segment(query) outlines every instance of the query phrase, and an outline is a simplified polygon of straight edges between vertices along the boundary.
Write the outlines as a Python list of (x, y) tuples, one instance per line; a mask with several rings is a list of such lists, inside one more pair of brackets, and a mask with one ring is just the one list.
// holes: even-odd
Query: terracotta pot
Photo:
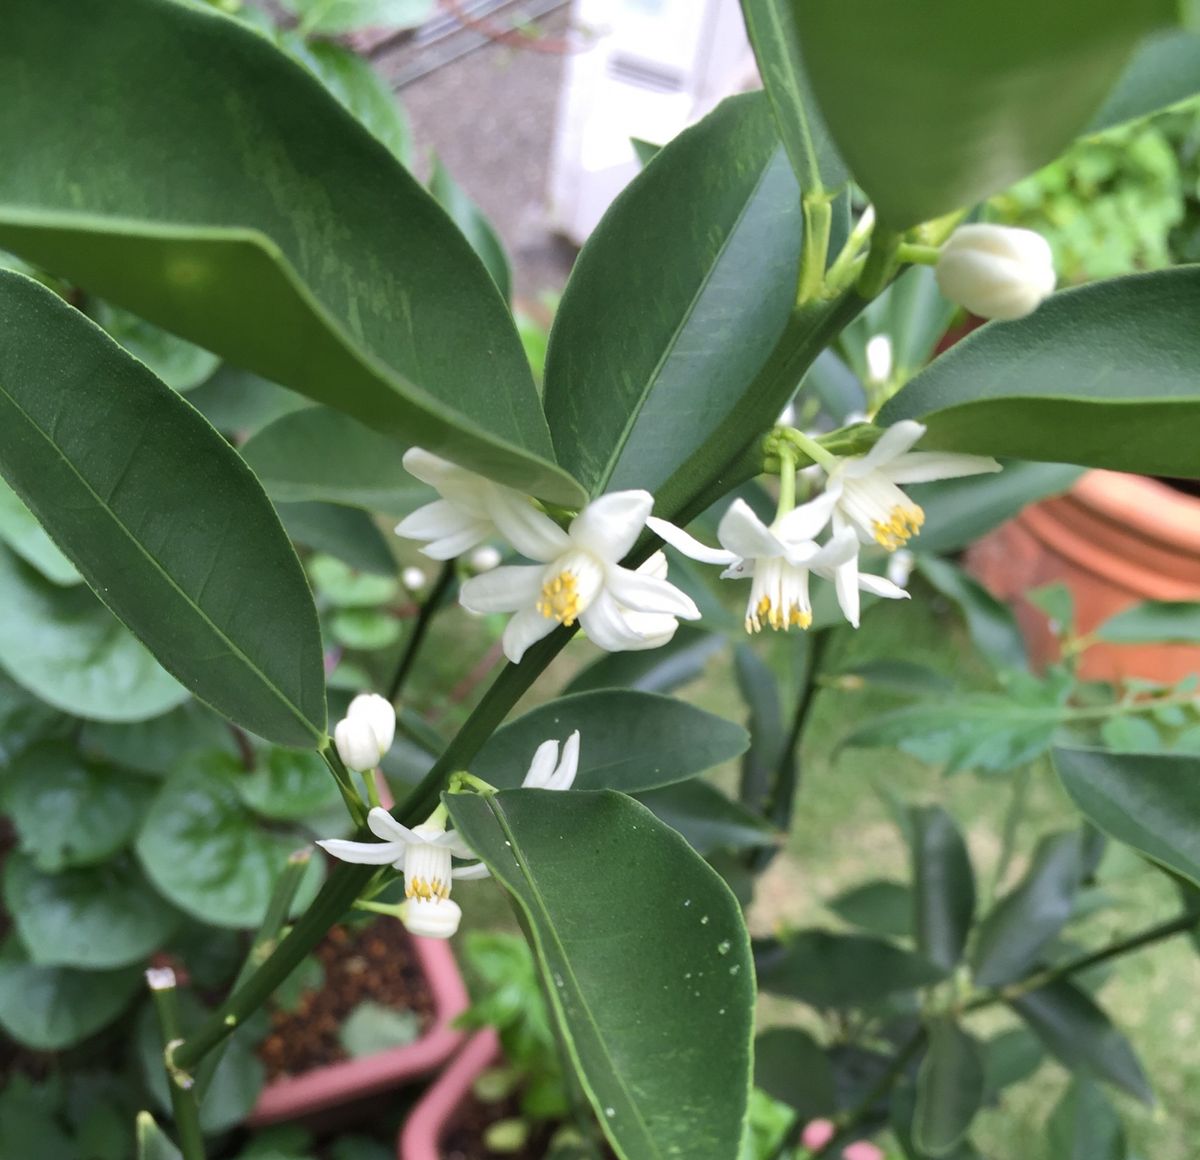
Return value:
[(449, 944), (443, 940), (414, 937), (410, 938), (417, 964), (427, 980), (433, 1000), (434, 1020), (428, 1031), (413, 1043), (360, 1058), (337, 1062), (300, 1075), (279, 1078), (265, 1087), (248, 1122), (255, 1127), (302, 1117), (389, 1090), (436, 1071), (463, 1042), (464, 1033), (451, 1026), (468, 1004), (467, 991)]
[[(1058, 646), (1045, 615), (1023, 598), (1026, 592), (1054, 582), (1063, 582), (1074, 595), (1078, 632), (1086, 634), (1120, 610), (1142, 600), (1200, 600), (1200, 500), (1147, 477), (1091, 470), (1065, 495), (1035, 503), (967, 550), (966, 568), (998, 598), (1013, 603), (1032, 658), (1039, 668), (1058, 658)], [(1130, 645), (1094, 644), (1081, 655), (1080, 674), (1087, 680), (1115, 681), (1133, 677), (1173, 682), (1200, 670), (1200, 647), (1163, 644)]]
[(456, 1114), (471, 1091), (475, 1080), (501, 1057), (499, 1041), (493, 1029), (485, 1029), (472, 1036), (455, 1060), (424, 1093), (404, 1124), (397, 1143), (397, 1160), (442, 1160), (446, 1137), (455, 1124)]

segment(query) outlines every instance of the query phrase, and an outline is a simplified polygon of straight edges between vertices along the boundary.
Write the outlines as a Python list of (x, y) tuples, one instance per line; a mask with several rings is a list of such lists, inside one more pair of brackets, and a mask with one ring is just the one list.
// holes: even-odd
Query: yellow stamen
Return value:
[(537, 611), (546, 618), (553, 619), (568, 627), (574, 624), (580, 612), (580, 603), (577, 579), (574, 573), (565, 570), (545, 583), (541, 591), (541, 597), (536, 606)]
[(744, 624), (747, 633), (757, 633), (762, 630), (764, 618), (772, 629), (786, 631), (795, 626), (806, 630), (812, 625), (812, 613), (800, 608), (798, 604), (793, 603), (786, 611), (775, 606), (769, 596), (764, 595), (759, 600), (754, 610), (746, 616)]
[(918, 535), (925, 519), (923, 510), (915, 504), (907, 507), (897, 505), (891, 510), (888, 522), (875, 521), (873, 525), (874, 538), (879, 545), (889, 552), (894, 551), (901, 547), (912, 537)]
[(416, 897), (425, 901), (448, 898), (450, 892), (448, 884), (438, 879), (430, 881), (420, 877), (409, 878), (406, 876), (405, 894), (407, 898)]

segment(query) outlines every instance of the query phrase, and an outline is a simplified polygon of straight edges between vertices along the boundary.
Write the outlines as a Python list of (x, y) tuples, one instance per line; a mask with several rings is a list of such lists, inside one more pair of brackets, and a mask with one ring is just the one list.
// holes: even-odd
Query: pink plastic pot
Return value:
[(253, 1127), (299, 1118), (402, 1086), (439, 1068), (461, 1044), (465, 1035), (451, 1026), (468, 1004), (467, 991), (449, 944), (442, 940), (411, 937), (411, 943), (417, 963), (429, 985), (433, 1000), (434, 1020), (428, 1031), (413, 1043), (368, 1056), (324, 1066), (301, 1075), (281, 1078), (266, 1086), (248, 1122)]
[(499, 1042), (494, 1030), (485, 1029), (472, 1036), (455, 1060), (425, 1092), (403, 1126), (397, 1144), (397, 1160), (442, 1160), (445, 1139), (455, 1123), (456, 1115), (470, 1092), (476, 1079), (501, 1056)]

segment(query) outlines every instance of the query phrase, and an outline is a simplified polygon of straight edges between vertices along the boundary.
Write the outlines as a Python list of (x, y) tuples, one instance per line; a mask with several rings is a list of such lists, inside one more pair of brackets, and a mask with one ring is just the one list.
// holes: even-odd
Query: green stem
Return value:
[(348, 812), (355, 826), (360, 828), (365, 825), (367, 809), (356, 787), (335, 746), (327, 741), (325, 747), (318, 751), (332, 773)]
[(827, 272), (825, 278), (827, 286), (832, 290), (842, 290), (851, 283), (850, 275), (859, 261), (861, 249), (870, 236), (874, 227), (875, 219), (874, 207), (868, 206), (852, 229), (845, 242), (841, 251)]
[(902, 242), (896, 252), (896, 259), (902, 264), (908, 264), (934, 266), (938, 263), (941, 255), (941, 248), (937, 246), (914, 243)]
[(837, 456), (830, 452), (819, 442), (800, 430), (789, 428), (787, 432), (787, 442), (793, 444), (813, 461), (827, 471), (831, 471), (837, 464)]
[(866, 301), (870, 301), (877, 297), (888, 284), (894, 275), (898, 266), (897, 253), (902, 237), (896, 232), (881, 226), (874, 231), (866, 262), (859, 276), (856, 286), (857, 293)]
[(1094, 720), (1117, 716), (1132, 715), (1157, 711), (1162, 708), (1178, 705), (1185, 706), (1200, 706), (1200, 698), (1194, 692), (1132, 703), (1121, 701), (1112, 705), (1083, 709), (1068, 710), (1062, 716), (1064, 720)]
[(832, 218), (832, 205), (828, 195), (817, 194), (803, 197), (804, 234), (797, 294), (797, 305), (802, 305), (821, 296), (824, 287)]
[(786, 515), (794, 509), (796, 492), (796, 467), (795, 458), (791, 448), (785, 444), (781, 444), (779, 448), (779, 458), (780, 462), (779, 477), (780, 483), (776, 518)]
[(422, 604), (387, 692), (387, 699), (394, 704), (401, 695), (404, 685), (413, 667), (432, 620), (456, 576), (455, 561), (449, 560), (444, 563), (434, 584)]
[(199, 1118), (198, 1094), (190, 1076), (172, 1064), (171, 1049), (182, 1037), (177, 1001), (175, 973), (168, 968), (152, 968), (145, 973), (155, 1007), (164, 1048), (164, 1065), (171, 1100), (173, 1117), (179, 1140), (179, 1148), (185, 1160), (205, 1160), (205, 1149)]

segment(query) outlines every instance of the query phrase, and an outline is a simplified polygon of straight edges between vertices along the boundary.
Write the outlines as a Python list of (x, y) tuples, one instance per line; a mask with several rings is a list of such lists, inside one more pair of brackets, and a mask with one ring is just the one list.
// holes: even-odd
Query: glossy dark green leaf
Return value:
[(273, 748), (265, 754), (259, 754), (258, 766), (254, 771), (244, 774), (236, 783), (243, 800), (252, 810), (265, 817), (296, 821), (334, 808), (341, 798), (333, 778), (323, 759), (314, 752)]
[(1071, 800), (1097, 828), (1200, 886), (1200, 756), (1189, 754), (1144, 754), (1114, 753), (1103, 750), (1056, 748), (1053, 752), (1054, 765)]
[(1086, 1075), (1076, 1075), (1051, 1115), (1048, 1125), (1049, 1142), (1056, 1160), (1127, 1160), (1127, 1146), (1121, 1120), (1104, 1091)]
[(397, 563), (387, 539), (369, 515), (359, 509), (319, 502), (276, 503), (276, 509), (287, 533), (294, 541), (314, 550), (330, 554), (357, 570), (377, 575), (391, 576), (396, 574)]
[(174, 390), (181, 392), (190, 391), (211, 377), (221, 363), (218, 357), (119, 308), (102, 302), (88, 310), (89, 315), (119, 344), (143, 363), (160, 379)]
[(911, 990), (939, 982), (946, 972), (934, 964), (885, 940), (869, 936), (841, 934), (820, 930), (807, 930), (791, 933), (785, 941), (767, 949), (758, 956), (758, 978), (762, 990), (797, 999), (819, 1008), (852, 1007), (876, 1002), (898, 992)]
[(847, 890), (829, 902), (828, 907), (846, 922), (875, 934), (887, 937), (907, 938), (912, 936), (915, 905), (912, 890), (906, 885), (888, 880), (875, 880)]
[(615, 488), (642, 487), (655, 491), (730, 415), (786, 323), (794, 298), (802, 227), (797, 183), (777, 135), (768, 99), (760, 93), (734, 97), (665, 146), (617, 199), (580, 253), (554, 322), (545, 372), (544, 404), (560, 460), (594, 494)]
[(915, 7), (882, 0), (863, 0), (851, 13), (837, 0), (790, 0), (809, 77), (834, 139), (856, 178), (889, 226), (901, 229), (972, 204), (1052, 160), (1086, 126), (1127, 63), (1139, 36), (1176, 18), (1172, 0), (1157, 0), (1133, 6), (1113, 0), (1090, 4), (1075, 0), (1046, 5), (1034, 0), (1014, 0), (1000, 9), (940, 0)]
[(984, 1062), (985, 1084), (985, 1102), (992, 1103), (1007, 1088), (1027, 1078), (1037, 1070), (1045, 1058), (1045, 1052), (1040, 1040), (1024, 1027), (1016, 1027), (1000, 1033), (981, 1043)]
[(324, 734), (325, 714), (322, 657), (315, 611), (295, 554), (260, 487), (232, 449), (197, 413), (91, 323), (37, 283), (20, 275), (0, 273), (0, 307), (12, 329), (0, 355), (0, 470), (109, 607), (183, 684), (239, 724), (281, 744), (310, 745)]
[(421, 504), (436, 498), (432, 490), (409, 474), (402, 465), (403, 446), (352, 418), (325, 407), (311, 407), (284, 416), (259, 431), (242, 447), (242, 454), (273, 499), (284, 502), (325, 501), (398, 515), (406, 514)]
[(1079, 830), (1045, 836), (1039, 843), (1028, 870), (1016, 887), (995, 905), (981, 923), (972, 956), (975, 980), (981, 987), (997, 987), (1021, 978), (1036, 965), (1044, 949), (1061, 931), (1071, 917), (1084, 869), (1083, 837)]
[(984, 1063), (978, 1043), (951, 1016), (938, 1016), (928, 1022), (928, 1048), (920, 1068), (917, 1083), (917, 1100), (913, 1123), (913, 1137), (917, 1147), (934, 1157), (948, 1156), (963, 1139), (981, 1105), (984, 1093)]
[(73, 721), (28, 692), (0, 670), (0, 766), (9, 763), (23, 750), (36, 742), (66, 736), (76, 726)]
[(16, 829), (21, 848), (29, 854), (37, 868), (50, 874), (71, 867), (91, 866), (110, 857), (130, 841), (150, 800), (152, 784), (144, 779), (109, 766), (84, 760), (69, 743), (48, 741), (31, 746), (14, 759), (5, 772), (5, 807)]
[(1027, 670), (1029, 664), (1020, 630), (1011, 609), (1001, 603), (975, 580), (950, 562), (923, 556), (918, 560), (918, 569), (936, 590), (956, 603), (961, 609), (974, 643), (995, 667)]
[(79, 572), (52, 541), (33, 514), (5, 482), (0, 477), (0, 538), (9, 548), (53, 583), (69, 586), (83, 582)]
[(773, 846), (780, 842), (780, 834), (759, 816), (730, 798), (709, 782), (696, 778), (638, 794), (638, 800), (669, 826), (684, 837), (697, 852), (707, 856), (718, 851)]
[[(917, 1094), (915, 1084), (901, 1082), (893, 1089), (890, 1100), (889, 1114), (890, 1126), (898, 1144), (904, 1160), (936, 1160), (929, 1153), (920, 1149), (915, 1142), (914, 1135)], [(963, 1140), (938, 1160), (985, 1160), (969, 1141)]]
[(314, 405), (303, 396), (226, 362), (212, 377), (189, 394), (188, 402), (198, 410), (219, 430), (242, 442), (256, 431), (284, 415)]
[(20, 685), (50, 705), (81, 718), (104, 721), (139, 721), (158, 716), (188, 700), (188, 691), (167, 673), (141, 644), (83, 585), (67, 588), (55, 586), (0, 545), (0, 644), (0, 666)]
[(929, 961), (949, 972), (957, 965), (964, 949), (974, 916), (976, 899), (974, 874), (967, 846), (955, 822), (941, 806), (924, 806), (910, 809), (913, 889), (913, 927), (919, 952)]
[(644, 692), (669, 693), (691, 682), (703, 673), (710, 659), (723, 649), (726, 640), (722, 635), (681, 623), (670, 642), (657, 649), (605, 654), (579, 672), (563, 689), (566, 694), (609, 688), (626, 688)]
[[(736, 1155), (750, 1088), (754, 984), (749, 945), (738, 904), (719, 877), (678, 837), (635, 802), (617, 793), (522, 791), (483, 797), (447, 795), (454, 823), (521, 909), (574, 1065), (605, 1134), (622, 1160)], [(654, 952), (647, 953), (647, 921), (654, 931)]]
[(833, 1072), (827, 1054), (806, 1031), (793, 1027), (768, 1029), (755, 1039), (755, 1085), (795, 1110), (802, 1120), (831, 1116), (838, 1109)]
[(1200, 310), (1200, 267), (1191, 266), (1114, 279), (1056, 294), (1026, 319), (981, 327), (936, 360), (884, 405), (877, 419), (883, 426), (909, 417), (929, 426), (922, 447), (1190, 478), (1200, 473), (1193, 450), (1200, 433), (1200, 386), (1193, 371), (1200, 357), (1200, 330), (1187, 324)]
[(471, 771), (500, 789), (520, 786), (538, 745), (551, 738), (563, 743), (575, 729), (581, 732), (580, 759), (574, 787), (581, 789), (618, 789), (632, 793), (678, 782), (742, 754), (750, 740), (742, 727), (686, 703), (655, 694), (622, 690), (600, 690), (563, 697), (535, 709), (498, 730), (471, 764)]
[(1138, 643), (1151, 642), (1200, 644), (1200, 602), (1176, 601), (1146, 601), (1134, 605), (1118, 613), (1098, 626), (1092, 633), (1100, 640), (1115, 643)]
[(54, 874), (41, 873), (28, 858), (17, 856), (7, 860), (4, 877), (4, 898), (18, 933), (33, 963), (45, 966), (79, 967), (94, 970), (128, 966), (142, 962), (168, 939), (178, 923), (180, 915), (154, 892), (135, 865), (125, 860)]
[(1042, 1041), (1048, 1050), (1070, 1069), (1087, 1071), (1113, 1084), (1147, 1104), (1154, 1102), (1146, 1077), (1129, 1042), (1113, 1025), (1103, 1011), (1087, 993), (1065, 979), (1010, 1001), (1013, 1007)]
[(492, 224), (451, 175), (439, 158), (435, 158), (429, 185), (430, 191), (450, 216), (482, 261), (506, 300), (511, 298), (511, 273), (504, 247)]
[(770, 99), (779, 132), (802, 191), (807, 194), (823, 189), (835, 190), (846, 182), (848, 173), (831, 140), (805, 74), (794, 10), (790, 5), (769, 0), (742, 0), (742, 12), (764, 86)]
[[(23, 158), (0, 175), (0, 245), (238, 364), (359, 418), (370, 427), (454, 456), (465, 464), (551, 501), (573, 504), (582, 496), (576, 484), (552, 464), (552, 444), (516, 329), (483, 266), (442, 210), (390, 153), (303, 67), (283, 55), (263, 36), (208, 7), (157, 0), (83, 0), (71, 8), (14, 0), (7, 12), (10, 32), (0, 49), (6, 97), (0, 105), (0, 150)], [(29, 133), (38, 122), (59, 125), (58, 133)], [(89, 29), (86, 46), (75, 33), (82, 22)]]
[(135, 967), (101, 971), (84, 971), (67, 968), (35, 966), (29, 960), (16, 937), (8, 939), (0, 950), (0, 1024), (16, 1041), (35, 1050), (56, 1051), (72, 1046), (102, 1028), (120, 1014), (143, 984), (142, 971)]
[(1200, 36), (1195, 31), (1169, 30), (1154, 34), (1144, 39), (1127, 68), (1088, 127), (1088, 133), (1099, 132), (1114, 125), (1144, 117), (1170, 105), (1188, 99), (1200, 91)]
[(1082, 469), (1073, 465), (1011, 461), (999, 472), (910, 486), (904, 490), (924, 509), (926, 521), (914, 546), (919, 552), (943, 555), (959, 551), (1018, 513), (1027, 504), (1066, 492), (1082, 474)]
[(184, 1160), (183, 1156), (163, 1130), (159, 1127), (150, 1113), (143, 1111), (138, 1113), (136, 1120), (136, 1139), (137, 1153), (136, 1160)]
[[(163, 787), (146, 817), (135, 847), (145, 871), (163, 895), (190, 915), (217, 926), (254, 927), (261, 924), (276, 880), (292, 851), (303, 844), (296, 836), (267, 830), (243, 807), (238, 785), (244, 774), (235, 761), (220, 754), (192, 754)], [(322, 875), (321, 862), (313, 859), (299, 890), (294, 910), (302, 910), (315, 893)]]

